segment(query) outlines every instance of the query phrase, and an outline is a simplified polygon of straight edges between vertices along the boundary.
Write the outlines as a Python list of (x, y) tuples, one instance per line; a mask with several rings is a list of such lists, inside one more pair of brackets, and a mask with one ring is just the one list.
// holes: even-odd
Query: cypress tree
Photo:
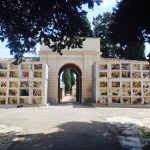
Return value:
[(64, 82), (65, 86), (65, 92), (71, 91), (72, 90), (72, 86), (75, 85), (75, 79), (74, 72), (72, 70), (68, 69), (67, 69), (63, 72), (62, 77), (62, 81)]
[(71, 88), (71, 80), (70, 69), (66, 69), (63, 74), (62, 79), (65, 85), (65, 92), (69, 92), (68, 91), (70, 92)]
[(71, 69), (70, 71), (71, 81), (71, 86), (75, 85), (75, 78), (74, 73)]

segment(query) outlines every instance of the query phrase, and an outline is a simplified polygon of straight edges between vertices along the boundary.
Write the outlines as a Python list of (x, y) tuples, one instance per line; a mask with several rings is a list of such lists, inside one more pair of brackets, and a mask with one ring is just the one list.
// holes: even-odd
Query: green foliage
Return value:
[(96, 18), (93, 18), (94, 34), (96, 37), (100, 37), (101, 41), (100, 45), (101, 47), (102, 57), (107, 58), (111, 57), (113, 58), (118, 57), (116, 58), (121, 58), (135, 60), (145, 60), (145, 48), (144, 44), (143, 44), (139, 41), (134, 42), (134, 41), (129, 44), (129, 43), (125, 45), (121, 45), (120, 43), (115, 43), (111, 37), (109, 36), (112, 34), (113, 34), (110, 29), (110, 27), (112, 24), (112, 19), (113, 17), (111, 13), (109, 12), (107, 12), (102, 15), (99, 14)]
[(83, 18), (83, 22), (85, 22), (86, 28), (85, 36), (88, 37), (92, 37), (93, 35), (93, 31), (92, 31), (90, 23), (86, 15), (83, 15), (82, 20)]
[(132, 43), (132, 45), (129, 45), (129, 46), (125, 48), (124, 53), (124, 57), (125, 59), (136, 60), (146, 60), (145, 53), (145, 45), (140, 43), (141, 42), (135, 42), (137, 43)]
[(120, 55), (120, 51), (121, 49), (119, 45), (113, 44), (108, 35), (110, 34), (109, 27), (110, 24), (112, 19), (112, 14), (109, 12), (107, 12), (102, 15), (99, 14), (96, 18), (93, 18), (94, 34), (96, 37), (100, 37), (101, 41), (100, 39), (100, 44), (102, 55), (102, 57), (106, 58), (113, 57), (113, 58), (121, 56)]
[(62, 77), (62, 81), (64, 82), (65, 86), (65, 92), (70, 91), (72, 90), (72, 86), (75, 85), (75, 81), (74, 72), (72, 70), (68, 69), (67, 69), (63, 72)]
[(145, 132), (142, 134), (142, 138), (150, 138), (150, 132)]
[(74, 73), (71, 69), (70, 71), (71, 81), (71, 86), (75, 85), (75, 78)]
[(71, 80), (70, 69), (66, 69), (63, 74), (63, 81), (65, 85), (65, 92), (72, 90), (71, 89)]
[(118, 2), (116, 7), (113, 12), (113, 14), (112, 23), (110, 27), (111, 33), (111, 37), (114, 43), (118, 43), (125, 46), (126, 45), (132, 45), (132, 43), (136, 43), (137, 42), (143, 44), (146, 42), (150, 43), (150, 23), (149, 18), (150, 20), (149, 7), (149, 1), (147, 0), (142, 0), (144, 1), (138, 0), (120, 0), (122, 1)]
[(35, 48), (36, 44), (42, 42), (54, 51), (56, 51), (61, 54), (61, 50), (65, 48), (74, 48), (79, 47), (80, 49), (85, 38), (80, 38), (87, 35), (89, 29), (86, 20), (82, 18), (88, 13), (82, 9), (82, 4), (88, 4), (89, 9), (93, 9), (94, 3), (100, 4), (102, 0), (58, 0), (45, 0), (41, 1), (35, 0), (29, 1), (31, 0), (0, 0), (0, 11), (1, 9), (0, 18), (0, 40), (2, 41), (7, 40), (7, 46), (10, 50), (10, 53), (15, 56), (16, 62), (22, 57), (24, 53), (35, 53)]

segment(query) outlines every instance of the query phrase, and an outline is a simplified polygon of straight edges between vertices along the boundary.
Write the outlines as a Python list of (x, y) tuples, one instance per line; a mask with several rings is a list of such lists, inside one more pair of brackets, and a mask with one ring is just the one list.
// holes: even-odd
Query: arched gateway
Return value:
[(61, 95), (60, 86), (60, 75), (63, 71), (67, 69), (71, 69), (76, 75), (76, 102), (77, 102), (81, 103), (82, 91), (82, 87), (81, 89), (82, 85), (82, 73), (80, 68), (76, 65), (72, 63), (68, 63), (70, 64), (66, 64), (60, 68), (58, 76), (59, 76), (58, 83), (58, 101), (60, 104), (60, 93)]
[(41, 46), (40, 51), (40, 60), (45, 62), (47, 63), (49, 67), (49, 71), (48, 76), (49, 74), (48, 89), (48, 102), (53, 103), (51, 104), (56, 104), (60, 102), (59, 88), (60, 84), (60, 74), (63, 70), (68, 69), (72, 69), (77, 75), (77, 96), (78, 101), (82, 103), (86, 100), (88, 99), (92, 99), (92, 66), (94, 62), (99, 60), (101, 55), (100, 48), (100, 39), (98, 38), (86, 38), (86, 39), (83, 43), (83, 48), (72, 49), (68, 50), (66, 49), (62, 51), (62, 55), (61, 55), (56, 52), (52, 52), (47, 46), (43, 45)]

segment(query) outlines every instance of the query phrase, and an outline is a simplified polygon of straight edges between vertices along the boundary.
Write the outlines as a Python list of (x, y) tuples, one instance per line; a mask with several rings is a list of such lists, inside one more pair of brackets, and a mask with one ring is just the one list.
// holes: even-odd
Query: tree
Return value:
[[(75, 85), (75, 78), (73, 70), (67, 69), (63, 72), (62, 77), (62, 81), (64, 82), (66, 89), (65, 87), (65, 92), (70, 91), (72, 90), (72, 86)], [(67, 87), (66, 88), (66, 86), (67, 86)]]
[(116, 44), (112, 43), (112, 42), (108, 35), (110, 34), (108, 29), (112, 19), (112, 14), (109, 12), (104, 13), (103, 15), (99, 14), (97, 17), (93, 18), (93, 22), (92, 23), (94, 27), (94, 36), (99, 37), (100, 37), (101, 41), (100, 39), (100, 44), (102, 55), (102, 57), (106, 58), (113, 57), (113, 58), (115, 57), (119, 57), (121, 52), (119, 51), (123, 48), (120, 48), (120, 46)]
[(144, 60), (145, 58), (145, 46), (138, 41), (134, 42), (133, 42), (130, 44), (122, 45), (119, 43), (114, 43), (112, 39), (110, 37), (111, 31), (109, 27), (111, 26), (113, 15), (112, 17), (112, 13), (108, 12), (107, 12), (102, 15), (99, 14), (96, 18), (93, 18), (94, 34), (96, 37), (100, 37), (101, 41), (101, 45), (100, 43), (102, 53), (102, 57), (107, 58), (111, 57), (116, 58), (120, 58), (136, 60)]
[(150, 20), (149, 9), (149, 1), (147, 0), (142, 0), (144, 1), (138, 0), (121, 0), (121, 1), (117, 3), (116, 8), (115, 7), (113, 11), (113, 15), (112, 22), (110, 28), (111, 32), (110, 36), (112, 39), (114, 43), (118, 43), (122, 45), (132, 45), (132, 43), (136, 43), (137, 42), (143, 44), (146, 42), (150, 43), (150, 23), (149, 18)]
[(64, 82), (65, 86), (65, 92), (68, 92), (69, 91), (70, 93), (71, 89), (71, 80), (70, 69), (66, 69), (63, 74), (62, 77), (62, 81)]
[(93, 36), (93, 32), (91, 28), (91, 25), (86, 15), (83, 15), (82, 19), (83, 19), (86, 25), (87, 30), (85, 34), (86, 37), (92, 37)]
[(75, 78), (73, 70), (70, 70), (71, 82), (71, 87), (75, 85)]
[(36, 44), (42, 42), (54, 51), (61, 53), (61, 50), (65, 48), (74, 48), (79, 47), (80, 49), (85, 38), (80, 38), (85, 36), (89, 29), (86, 20), (82, 18), (88, 13), (82, 9), (82, 4), (88, 4), (89, 9), (93, 9), (94, 3), (100, 4), (103, 0), (45, 0), (41, 1), (37, 0), (0, 0), (0, 11), (1, 9), (0, 18), (0, 40), (2, 41), (7, 40), (7, 46), (10, 50), (10, 53), (16, 58), (16, 63), (20, 61), (20, 58), (22, 58), (24, 53), (35, 53), (35, 48)]
[(124, 57), (125, 59), (136, 60), (146, 60), (145, 53), (145, 45), (137, 42), (135, 43), (131, 43), (133, 44), (127, 47), (126, 48), (124, 51)]

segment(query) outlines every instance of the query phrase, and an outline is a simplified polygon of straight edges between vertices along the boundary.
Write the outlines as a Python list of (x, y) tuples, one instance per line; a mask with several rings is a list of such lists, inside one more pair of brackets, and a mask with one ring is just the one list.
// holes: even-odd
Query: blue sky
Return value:
[(96, 5), (95, 5), (93, 10), (89, 10), (86, 4), (84, 8), (88, 13), (88, 15), (87, 16), (90, 22), (92, 22), (93, 18), (93, 17), (97, 17), (99, 13), (100, 14), (104, 14), (102, 13), (109, 11), (107, 12), (112, 12), (112, 8), (115, 7), (116, 3), (116, 0), (103, 0), (103, 2), (100, 6)]
[[(103, 0), (103, 3), (99, 6), (95, 5), (93, 10), (89, 10), (87, 7), (87, 5), (84, 6), (84, 9), (88, 12), (87, 16), (90, 22), (92, 22), (93, 18), (94, 17), (95, 17), (99, 14), (104, 14), (102, 13), (109, 11), (107, 12), (112, 12), (112, 8), (115, 7), (116, 4), (116, 0)], [(0, 41), (0, 58), (13, 58), (13, 57), (11, 54), (10, 56), (9, 49), (5, 47), (6, 43), (7, 42), (1, 43)], [(150, 44), (146, 44), (146, 48), (145, 52), (146, 54), (145, 53), (146, 57), (150, 51)], [(38, 44), (37, 47), (37, 51), (38, 53), (40, 47)], [(28, 54), (25, 55), (28, 56), (32, 56), (34, 55)]]

